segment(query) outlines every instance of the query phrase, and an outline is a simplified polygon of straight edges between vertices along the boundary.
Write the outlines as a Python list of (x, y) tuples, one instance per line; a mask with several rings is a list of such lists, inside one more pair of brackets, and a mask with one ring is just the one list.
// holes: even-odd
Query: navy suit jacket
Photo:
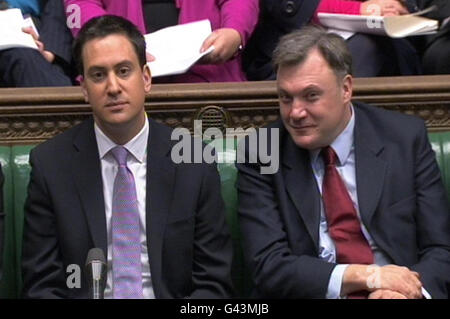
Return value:
[[(420, 274), (423, 285), (433, 298), (447, 298), (450, 280), (450, 218), (448, 201), (434, 153), (431, 148), (424, 123), (420, 119), (394, 112), (384, 110), (354, 102), (355, 116), (354, 141), (355, 145), (355, 165), (358, 200), (362, 221), (377, 245), (396, 265), (406, 266)], [(237, 185), (238, 189), (240, 226), (244, 240), (244, 253), (253, 275), (255, 286), (254, 296), (274, 298), (325, 298), (330, 276), (336, 265), (319, 259), (319, 223), (321, 198), (311, 166), (308, 151), (296, 146), (280, 120), (268, 127), (279, 130), (280, 169), (273, 175), (261, 175), (259, 171), (261, 164), (242, 163), (237, 165), (239, 172)], [(245, 155), (249, 156), (248, 146)]]
[[(25, 219), (22, 264), (23, 282), (23, 296), (27, 298), (88, 298), (88, 286), (84, 274), (84, 265), (88, 251), (95, 246), (107, 253), (107, 232), (100, 161), (94, 130), (94, 123), (91, 119), (36, 147), (30, 154), (30, 162), (32, 169), (25, 208)], [(220, 191), (220, 181), (216, 166), (211, 164), (174, 164), (170, 157), (172, 145), (170, 129), (149, 119), (150, 126), (148, 142), (147, 165), (146, 227), (151, 277), (156, 298), (225, 298), (232, 294), (230, 274), (232, 254), (231, 241), (228, 228), (225, 221), (225, 210)], [(80, 265), (82, 272), (81, 288), (68, 289), (66, 283), (67, 267), (72, 264)]]

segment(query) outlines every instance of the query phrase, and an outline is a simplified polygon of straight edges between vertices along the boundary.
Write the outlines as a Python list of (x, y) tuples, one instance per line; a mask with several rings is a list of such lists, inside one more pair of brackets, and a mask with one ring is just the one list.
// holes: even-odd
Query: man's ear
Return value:
[(149, 93), (151, 88), (152, 81), (151, 72), (149, 67), (148, 64), (145, 64), (143, 68), (143, 73), (144, 89), (146, 93)]
[(86, 103), (89, 103), (88, 94), (87, 90), (84, 76), (80, 76), (80, 84), (84, 97), (84, 99)]
[(342, 91), (344, 103), (348, 103), (350, 102), (352, 98), (353, 80), (352, 76), (349, 74), (347, 74), (342, 81)]

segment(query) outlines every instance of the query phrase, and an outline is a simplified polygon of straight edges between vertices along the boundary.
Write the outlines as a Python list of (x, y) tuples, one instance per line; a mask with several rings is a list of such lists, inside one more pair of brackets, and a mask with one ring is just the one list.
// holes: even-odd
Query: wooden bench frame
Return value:
[[(159, 84), (153, 85), (151, 93), (147, 95), (145, 106), (149, 116), (172, 127), (186, 127), (193, 131), (193, 121), (199, 119), (203, 120), (203, 128), (216, 127), (223, 129), (230, 127), (259, 127), (278, 118), (278, 101), (275, 81), (262, 82), (189, 84)], [(59, 87), (57, 88), (8, 88), (0, 89), (0, 145), (34, 144), (52, 137), (80, 122), (91, 114), (91, 108), (84, 100), (80, 87)], [(387, 77), (371, 78), (359, 78), (354, 80), (354, 99), (362, 101), (386, 108), (422, 117), (430, 131), (450, 131), (450, 75), (436, 76)]]

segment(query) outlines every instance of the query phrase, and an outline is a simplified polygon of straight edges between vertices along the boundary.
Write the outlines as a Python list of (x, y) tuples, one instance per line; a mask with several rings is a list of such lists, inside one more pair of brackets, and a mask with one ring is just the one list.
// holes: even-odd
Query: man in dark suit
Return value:
[[(82, 29), (74, 47), (74, 55), (80, 57), (79, 67), (84, 75), (82, 87), (86, 99), (92, 106), (93, 118), (36, 147), (29, 156), (32, 169), (26, 204), (22, 263), (23, 275), (23, 296), (29, 298), (88, 298), (88, 288), (83, 271), (81, 287), (69, 288), (66, 281), (71, 273), (66, 272), (71, 264), (83, 266), (89, 250), (94, 247), (101, 248), (107, 256), (108, 269), (105, 298), (226, 298), (232, 294), (230, 271), (232, 254), (230, 236), (225, 220), (225, 211), (220, 192), (220, 182), (216, 166), (203, 163), (195, 164), (184, 163), (176, 164), (171, 160), (171, 129), (147, 118), (144, 107), (145, 95), (151, 88), (151, 74), (146, 62), (144, 38), (132, 23), (120, 17), (105, 16), (92, 19)], [(122, 264), (116, 267), (119, 258), (128, 247), (133, 239), (138, 256), (125, 254)], [(127, 160), (124, 164), (116, 157), (116, 149), (126, 150)], [(123, 180), (130, 182), (134, 176), (135, 186), (124, 191)], [(129, 194), (135, 192), (136, 201), (132, 196), (120, 199), (121, 193)], [(119, 180), (119, 173), (125, 168), (128, 175)], [(115, 242), (128, 238), (119, 248)], [(129, 294), (126, 285), (133, 285), (134, 289)], [(123, 185), (116, 192), (116, 184)]]
[(72, 58), (71, 50), (73, 38), (69, 29), (66, 24), (66, 16), (64, 10), (63, 0), (41, 0), (41, 6), (42, 10), (39, 17), (33, 17), (39, 32), (39, 36), (34, 33), (30, 28), (27, 32), (32, 33), (40, 51), (28, 48), (14, 48), (0, 51), (0, 86), (7, 87), (35, 87), (58, 86), (71, 86), (75, 77)]
[[(303, 31), (297, 31), (282, 38), (274, 54), (274, 62), (276, 66), (281, 119), (268, 127), (266, 142), (265, 134), (257, 134), (258, 144), (251, 144), (252, 138), (245, 139), (245, 161), (236, 164), (239, 171), (238, 180), (239, 219), (244, 242), (244, 254), (253, 274), (254, 296), (274, 298), (330, 298), (351, 297), (388, 298), (447, 298), (450, 279), (450, 219), (448, 202), (434, 154), (430, 146), (424, 122), (417, 118), (351, 101), (352, 94), (351, 55), (341, 37), (307, 26)], [(279, 170), (270, 174), (261, 173), (268, 161), (262, 161), (256, 145), (267, 145), (271, 155), (279, 151)], [(278, 143), (272, 143), (273, 135)]]

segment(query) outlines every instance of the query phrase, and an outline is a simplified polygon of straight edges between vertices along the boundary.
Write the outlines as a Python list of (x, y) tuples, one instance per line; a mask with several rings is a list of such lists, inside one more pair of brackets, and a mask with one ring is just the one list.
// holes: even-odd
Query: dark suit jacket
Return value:
[(55, 54), (56, 60), (54, 63), (61, 67), (66, 75), (73, 78), (75, 74), (74, 62), (72, 56), (72, 47), (73, 37), (66, 23), (66, 17), (63, 0), (42, 0), (42, 11), (40, 19), (40, 40), (45, 44), (45, 49)]
[[(420, 273), (422, 283), (433, 298), (447, 298), (450, 279), (450, 219), (448, 202), (438, 166), (428, 140), (425, 125), (420, 119), (384, 110), (355, 102), (355, 125), (354, 134), (357, 190), (359, 207), (363, 222), (376, 244), (395, 264), (406, 266)], [(244, 251), (248, 263), (253, 273), (253, 279), (256, 287), (255, 296), (275, 298), (325, 298), (330, 276), (335, 265), (319, 259), (319, 237), (320, 195), (311, 167), (308, 151), (296, 146), (280, 120), (268, 128), (280, 129), (280, 170), (272, 175), (259, 175), (260, 164), (237, 164), (240, 226), (244, 240)]]
[[(22, 263), (23, 281), (23, 296), (27, 298), (88, 298), (88, 288), (84, 273), (84, 265), (89, 248), (98, 247), (107, 253), (107, 232), (100, 162), (92, 118), (60, 135), (36, 147), (30, 154), (32, 169), (25, 208), (25, 219)], [(229, 231), (225, 221), (225, 210), (221, 196), (219, 176), (215, 165), (203, 164), (174, 164), (170, 158), (172, 145), (170, 129), (149, 119), (150, 127), (148, 143), (146, 212), (147, 240), (152, 282), (156, 298), (216, 298), (229, 297), (231, 293), (230, 274), (232, 251)], [(66, 285), (66, 268), (72, 264), (80, 265), (83, 273), (80, 289), (68, 289)]]
[(275, 75), (271, 61), (272, 57), (272, 53), (276, 46), (280, 37), (309, 23), (321, 0), (260, 0), (260, 15), (259, 22), (243, 53), (243, 66), (247, 76), (248, 80), (271, 80), (275, 79)]

